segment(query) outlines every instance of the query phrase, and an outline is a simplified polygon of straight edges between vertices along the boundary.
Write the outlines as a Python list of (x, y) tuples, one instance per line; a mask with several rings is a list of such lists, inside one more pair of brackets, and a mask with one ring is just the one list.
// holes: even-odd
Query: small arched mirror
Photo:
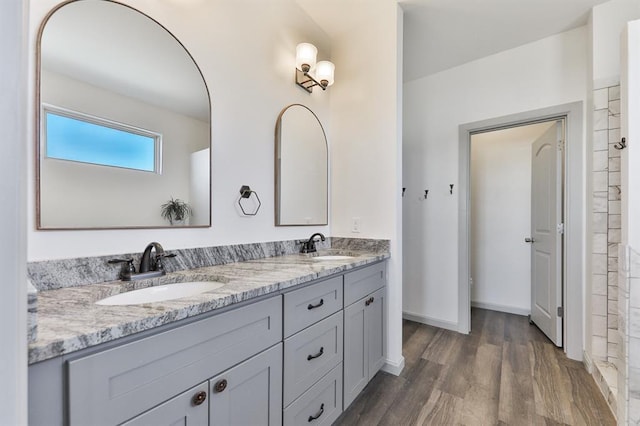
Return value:
[(38, 43), (37, 115), (39, 127), (36, 150), (37, 159), (37, 229), (73, 229), (191, 227), (210, 227), (210, 98), (202, 73), (189, 53), (177, 39), (155, 20), (128, 6), (109, 0), (83, 0), (63, 3), (48, 15), (41, 28)]
[(328, 153), (325, 132), (317, 116), (306, 105), (294, 104), (283, 109), (278, 118), (276, 125), (275, 188), (276, 193), (275, 216), (275, 225), (282, 226), (326, 225), (328, 221)]

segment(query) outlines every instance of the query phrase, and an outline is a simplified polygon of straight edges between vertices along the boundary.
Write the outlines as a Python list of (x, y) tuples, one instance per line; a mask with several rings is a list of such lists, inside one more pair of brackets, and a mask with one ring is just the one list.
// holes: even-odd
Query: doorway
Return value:
[(566, 124), (565, 168), (565, 191), (564, 202), (565, 210), (564, 237), (564, 294), (562, 295), (564, 311), (564, 349), (570, 359), (583, 360), (583, 285), (585, 261), (585, 221), (586, 201), (584, 172), (586, 150), (583, 134), (583, 102), (576, 102), (465, 124), (459, 126), (459, 217), (458, 288), (458, 332), (467, 333), (471, 332), (470, 315), (471, 298), (470, 213), (470, 155), (472, 134), (550, 120), (564, 119)]
[(475, 307), (528, 316), (557, 347), (562, 345), (562, 320), (556, 309), (562, 306), (562, 230), (556, 226), (563, 223), (563, 181), (564, 148), (558, 141), (564, 141), (564, 120), (550, 120), (473, 133), (470, 139), (471, 152), (470, 161), (470, 215), (471, 306)]

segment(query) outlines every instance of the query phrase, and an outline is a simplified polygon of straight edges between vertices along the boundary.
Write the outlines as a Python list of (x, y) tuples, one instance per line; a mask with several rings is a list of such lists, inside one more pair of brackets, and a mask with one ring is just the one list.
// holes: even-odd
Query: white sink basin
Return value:
[(345, 260), (352, 259), (353, 257), (354, 256), (338, 255), (325, 255), (323, 256), (317, 256), (312, 258), (312, 260), (317, 261), (326, 261)]
[(119, 294), (102, 299), (94, 303), (101, 305), (106, 305), (110, 306), (117, 305), (133, 305), (171, 300), (196, 295), (217, 289), (225, 285), (224, 283), (216, 282), (185, 282), (149, 287)]

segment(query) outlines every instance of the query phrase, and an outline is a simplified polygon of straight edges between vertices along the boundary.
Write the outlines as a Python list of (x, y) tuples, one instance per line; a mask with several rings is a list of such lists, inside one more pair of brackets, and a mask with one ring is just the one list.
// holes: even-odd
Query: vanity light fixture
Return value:
[(296, 48), (296, 84), (311, 94), (314, 86), (318, 86), (324, 90), (334, 83), (334, 77), (335, 65), (329, 61), (321, 61), (316, 63), (317, 49), (312, 43), (299, 43)]

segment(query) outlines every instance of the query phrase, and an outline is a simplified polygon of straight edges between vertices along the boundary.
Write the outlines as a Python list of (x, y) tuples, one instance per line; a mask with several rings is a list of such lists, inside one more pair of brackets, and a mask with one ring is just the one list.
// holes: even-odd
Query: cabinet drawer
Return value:
[(284, 407), (288, 405), (334, 367), (343, 360), (343, 312), (341, 311), (285, 340), (284, 349)]
[(118, 424), (192, 387), (204, 378), (213, 376), (247, 358), (280, 341), (282, 337), (282, 305), (280, 296), (269, 299), (217, 315), (114, 348), (68, 362), (69, 416), (70, 425), (89, 425)]
[(283, 417), (283, 426), (308, 424), (315, 426), (326, 425), (330, 425), (339, 417), (342, 412), (342, 364), (339, 364), (311, 388), (284, 410)]
[(284, 336), (288, 337), (299, 331), (336, 312), (343, 308), (343, 277), (339, 276), (298, 290), (284, 294)]
[(386, 262), (381, 262), (362, 269), (345, 274), (344, 279), (344, 305), (345, 307), (355, 302), (378, 289), (382, 287), (386, 284)]

